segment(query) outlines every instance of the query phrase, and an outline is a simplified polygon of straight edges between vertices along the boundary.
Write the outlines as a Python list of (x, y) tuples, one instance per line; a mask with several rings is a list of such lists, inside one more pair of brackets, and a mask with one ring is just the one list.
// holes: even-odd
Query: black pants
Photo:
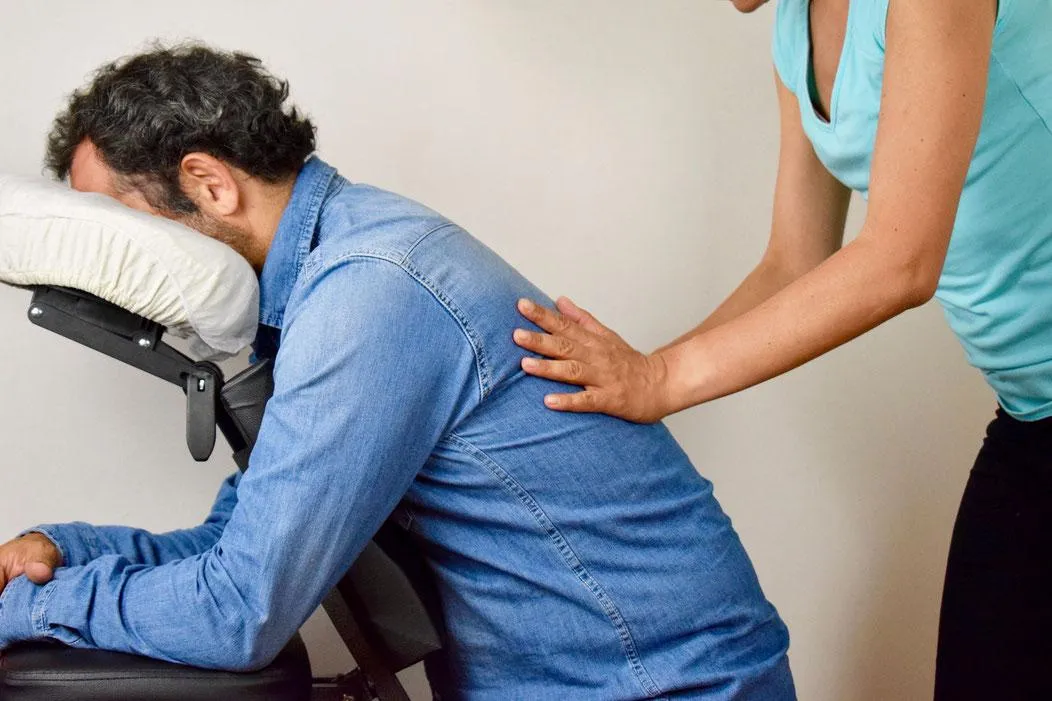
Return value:
[(937, 660), (935, 698), (939, 701), (974, 700), (1052, 700), (1052, 418), (1036, 422), (1021, 422), (1000, 411), (990, 426), (965, 490), (952, 537), (942, 603)]

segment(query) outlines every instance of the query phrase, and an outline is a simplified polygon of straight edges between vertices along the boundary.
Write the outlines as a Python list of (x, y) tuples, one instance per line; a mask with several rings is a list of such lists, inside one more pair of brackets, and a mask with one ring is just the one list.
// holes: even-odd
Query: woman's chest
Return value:
[(874, 26), (872, 7), (874, 0), (854, 0), (849, 4), (835, 0), (818, 0), (808, 6), (808, 17), (801, 40), (803, 48), (798, 66), (799, 74), (795, 81), (803, 126), (814, 146), (817, 155), (833, 175), (850, 187), (865, 194), (868, 190), (870, 169), (879, 113), (883, 78), (883, 50), (880, 39), (882, 26)]

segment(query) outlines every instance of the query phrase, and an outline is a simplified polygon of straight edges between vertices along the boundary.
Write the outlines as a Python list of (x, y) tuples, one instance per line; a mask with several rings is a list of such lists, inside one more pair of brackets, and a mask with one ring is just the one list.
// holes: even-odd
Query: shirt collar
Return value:
[(303, 265), (309, 254), (325, 197), (336, 174), (336, 170), (317, 157), (311, 157), (299, 171), (290, 200), (284, 211), (266, 258), (260, 278), (260, 324), (280, 329), (283, 325), (284, 312)]

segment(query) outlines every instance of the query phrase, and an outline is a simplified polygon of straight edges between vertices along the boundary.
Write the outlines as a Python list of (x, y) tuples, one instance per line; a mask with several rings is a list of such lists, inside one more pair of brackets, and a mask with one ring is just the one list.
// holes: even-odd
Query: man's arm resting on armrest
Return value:
[(38, 525), (20, 534), (39, 533), (47, 537), (60, 552), (62, 566), (69, 567), (84, 565), (104, 555), (120, 555), (132, 564), (159, 565), (204, 553), (217, 543), (237, 502), (237, 485), (240, 480), (240, 472), (229, 477), (222, 483), (210, 514), (203, 523), (195, 527), (158, 534), (142, 529), (123, 526), (98, 526), (81, 522)]
[(441, 436), (478, 403), (480, 394), (474, 354), (459, 325), (427, 289), (396, 264), (373, 258), (354, 258), (321, 270), (298, 287), (288, 305), (284, 338), (275, 365), (275, 393), (267, 409), (250, 465), (238, 488), (238, 502), (218, 543), (204, 554), (154, 567), (134, 564), (118, 555), (102, 556), (84, 566), (60, 569), (53, 581), (40, 588), (18, 577), (0, 599), (0, 647), (19, 639), (52, 637), (72, 645), (130, 652), (201, 667), (248, 670), (267, 665), (330, 591), (408, 489)]

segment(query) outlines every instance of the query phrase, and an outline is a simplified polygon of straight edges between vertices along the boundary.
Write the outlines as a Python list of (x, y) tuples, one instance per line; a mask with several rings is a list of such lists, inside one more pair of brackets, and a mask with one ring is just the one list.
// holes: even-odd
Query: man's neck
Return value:
[(245, 188), (244, 194), (246, 198), (244, 220), (247, 229), (250, 233), (250, 250), (242, 252), (258, 273), (262, 269), (285, 211), (289, 204), (295, 183), (295, 178), (283, 183), (273, 184), (256, 182)]

